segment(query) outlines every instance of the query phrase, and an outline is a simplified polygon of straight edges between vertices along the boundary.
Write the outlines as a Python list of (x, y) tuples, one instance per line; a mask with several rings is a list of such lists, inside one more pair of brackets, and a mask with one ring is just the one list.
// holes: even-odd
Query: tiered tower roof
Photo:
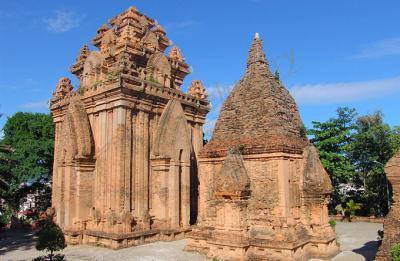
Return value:
[[(97, 96), (114, 88), (124, 88), (136, 92), (145, 93), (165, 99), (178, 98), (184, 103), (200, 105), (204, 109), (209, 110), (206, 97), (184, 93), (180, 90), (184, 79), (190, 72), (189, 66), (186, 62), (182, 53), (177, 46), (172, 46), (169, 55), (165, 51), (172, 43), (168, 38), (165, 29), (154, 20), (141, 13), (134, 7), (130, 7), (122, 13), (111, 19), (100, 27), (91, 42), (95, 48), (89, 49), (88, 45), (83, 46), (70, 70), (79, 80), (78, 92), (70, 91), (69, 96), (79, 95), (84, 98)], [(68, 102), (55, 94), (50, 104), (59, 104)]]

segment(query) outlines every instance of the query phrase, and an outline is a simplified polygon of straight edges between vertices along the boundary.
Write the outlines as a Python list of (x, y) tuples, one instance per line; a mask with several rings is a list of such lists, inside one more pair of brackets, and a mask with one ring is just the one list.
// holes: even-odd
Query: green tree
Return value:
[(53, 222), (51, 218), (48, 217), (44, 220), (43, 220), (37, 235), (36, 249), (40, 251), (44, 250), (50, 252), (48, 256), (51, 261), (53, 260), (54, 254), (55, 251), (59, 251), (65, 248), (66, 246), (65, 238), (62, 229), (58, 225)]
[(340, 190), (340, 184), (347, 183), (351, 180), (355, 172), (354, 167), (348, 157), (348, 147), (355, 127), (354, 124), (354, 120), (356, 116), (356, 110), (351, 108), (343, 107), (345, 108), (338, 108), (336, 117), (332, 118), (325, 122), (312, 121), (313, 127), (306, 132), (310, 137), (312, 142), (316, 147), (318, 149), (321, 161), (330, 176), (334, 190), (332, 194), (332, 200), (330, 205), (330, 209), (333, 210), (337, 205), (345, 202), (347, 200), (343, 196)]
[(397, 128), (392, 129), (389, 125), (384, 123), (382, 113), (379, 111), (373, 114), (359, 117), (356, 122), (356, 131), (353, 136), (349, 148), (349, 156), (352, 163), (356, 168), (356, 180), (359, 186), (363, 188), (363, 192), (361, 198), (363, 205), (370, 206), (374, 206), (365, 210), (367, 214), (382, 215), (388, 213), (388, 204), (390, 197), (388, 184), (384, 170), (384, 166), (388, 161), (400, 147), (400, 136)]
[[(1, 153), (2, 162), (0, 169), (1, 177), (5, 176), (7, 181), (7, 187), (0, 187), (0, 196), (6, 203), (9, 208), (16, 212), (21, 202), (27, 194), (32, 192), (49, 193), (50, 188), (46, 185), (51, 179), (53, 157), (54, 137), (54, 125), (51, 116), (46, 114), (18, 112), (8, 119), (3, 129), (4, 136), (0, 143), (1, 147), (13, 148), (13, 153)], [(47, 198), (50, 200), (50, 194)], [(48, 206), (42, 206), (44, 209)]]

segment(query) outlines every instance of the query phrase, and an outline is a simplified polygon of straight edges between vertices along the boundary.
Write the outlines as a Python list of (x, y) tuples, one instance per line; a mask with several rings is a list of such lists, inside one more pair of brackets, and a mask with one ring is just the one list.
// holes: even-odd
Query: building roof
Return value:
[(295, 101), (289, 92), (273, 74), (269, 69), (269, 65), (264, 52), (261, 38), (256, 34), (249, 52), (246, 71), (243, 77), (234, 88), (227, 99), (224, 102), (210, 142), (204, 147), (203, 154), (210, 156), (214, 154), (225, 154), (230, 149), (236, 147), (240, 147), (244, 154), (259, 153), (265, 151), (297, 151), (301, 154), (301, 149), (308, 143)]

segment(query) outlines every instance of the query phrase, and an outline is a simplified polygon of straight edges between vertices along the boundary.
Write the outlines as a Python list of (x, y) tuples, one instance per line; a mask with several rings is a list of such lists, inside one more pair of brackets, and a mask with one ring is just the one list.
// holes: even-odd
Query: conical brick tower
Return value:
[(197, 226), (189, 235), (187, 250), (198, 251), (223, 260), (306, 260), (310, 257), (328, 258), (337, 253), (336, 234), (329, 224), (327, 205), (331, 188), (331, 182), (320, 161), (315, 147), (307, 140), (295, 101), (284, 86), (276, 79), (269, 69), (260, 37), (256, 34), (249, 52), (246, 71), (243, 77), (235, 87), (223, 105), (211, 141), (200, 151), (199, 164), (199, 217)]

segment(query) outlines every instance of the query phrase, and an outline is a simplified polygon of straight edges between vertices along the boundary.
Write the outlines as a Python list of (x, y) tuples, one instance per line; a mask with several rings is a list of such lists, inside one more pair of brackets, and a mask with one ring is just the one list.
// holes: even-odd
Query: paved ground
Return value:
[(382, 230), (383, 228), (382, 224), (368, 223), (361, 222), (355, 223), (338, 222), (336, 227), (336, 231), (339, 237), (338, 242), (340, 243), (341, 251), (343, 251), (331, 260), (334, 261), (359, 261), (365, 260), (370, 261), (374, 260), (375, 255), (378, 247), (378, 233), (377, 235), (378, 230)]
[[(160, 242), (116, 251), (104, 248), (88, 246), (68, 246), (63, 252), (67, 260), (105, 260), (110, 261), (114, 260), (123, 261), (127, 260), (144, 261), (200, 261), (207, 260), (205, 257), (195, 253), (184, 252), (183, 248), (185, 244), (185, 240), (170, 242)], [(382, 228), (382, 224), (364, 223), (344, 223), (338, 222), (336, 228), (339, 239), (338, 240), (341, 245), (342, 252), (332, 260), (337, 261), (346, 261), (373, 260), (377, 246), (377, 231)], [(29, 260), (43, 254), (35, 250), (33, 238), (33, 234), (25, 232), (12, 233), (6, 232), (0, 232), (0, 260)]]

